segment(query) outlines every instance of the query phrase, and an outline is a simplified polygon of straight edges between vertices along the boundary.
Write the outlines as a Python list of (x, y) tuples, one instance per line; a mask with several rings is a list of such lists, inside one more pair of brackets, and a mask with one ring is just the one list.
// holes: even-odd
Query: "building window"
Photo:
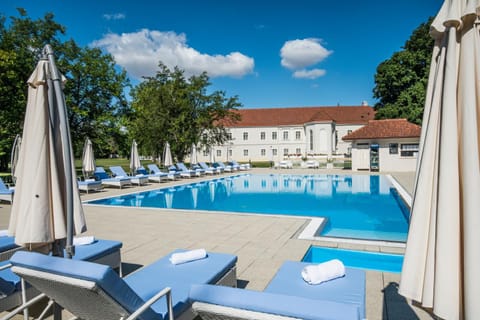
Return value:
[(231, 131), (230, 133), (229, 131), (227, 134), (227, 140), (233, 140), (232, 135)]
[(207, 150), (203, 150), (203, 156), (205, 157), (209, 156), (209, 151)]
[(277, 140), (277, 132), (272, 132), (272, 140)]
[(296, 148), (296, 153), (297, 155), (301, 155), (301, 148)]
[(221, 157), (221, 150), (216, 150), (217, 157)]
[(243, 140), (248, 140), (248, 132), (243, 132)]
[(265, 156), (266, 154), (266, 149), (261, 149), (261, 156)]
[(229, 157), (232, 157), (232, 153), (233, 155), (232, 149), (229, 149), (228, 152)]
[(295, 134), (295, 138), (296, 140), (300, 140), (301, 138), (301, 131), (296, 131)]
[(389, 153), (392, 154), (398, 154), (398, 143), (390, 143), (389, 146)]
[(248, 156), (248, 149), (244, 149), (243, 151), (243, 155), (246, 156)]
[(260, 138), (261, 140), (265, 140), (265, 132), (261, 132), (260, 134)]
[(288, 156), (288, 152), (289, 152), (288, 148), (284, 148), (283, 150), (283, 154), (284, 156)]
[(273, 156), (277, 156), (277, 149), (272, 149), (272, 154)]
[(313, 130), (309, 130), (309, 134), (310, 138), (309, 137), (310, 146), (310, 150), (313, 151)]
[(419, 147), (419, 144), (401, 144), (401, 156), (404, 157), (410, 157), (417, 156)]
[(283, 140), (288, 140), (288, 131), (283, 131)]

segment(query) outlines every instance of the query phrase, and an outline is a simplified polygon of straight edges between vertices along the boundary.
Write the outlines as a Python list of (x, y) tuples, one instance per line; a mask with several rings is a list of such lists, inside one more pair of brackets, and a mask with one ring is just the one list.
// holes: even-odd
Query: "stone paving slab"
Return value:
[[(300, 261), (310, 245), (347, 248), (374, 251), (403, 252), (403, 248), (384, 248), (373, 245), (359, 245), (322, 241), (300, 240), (295, 237), (309, 221), (305, 218), (213, 213), (130, 208), (84, 205), (88, 229), (86, 235), (93, 235), (98, 238), (113, 239), (123, 241), (122, 256), (125, 271), (130, 271), (142, 265), (148, 264), (178, 248), (192, 249), (202, 247), (212, 251), (232, 253), (238, 255), (238, 270), (239, 286), (262, 291), (285, 260)], [(397, 294), (397, 288), (400, 276), (396, 274), (367, 271), (367, 318), (372, 320), (379, 319), (432, 319), (425, 313)], [(91, 199), (159, 188), (201, 179), (201, 178), (156, 184), (152, 183), (146, 186), (120, 189), (106, 188), (100, 192), (81, 195), (83, 200)], [(8, 225), (11, 205), (0, 203), (0, 228), (4, 230)], [(274, 173), (304, 174), (326, 173), (326, 169), (320, 170), (290, 169), (292, 170), (273, 170)], [(399, 181), (410, 193), (413, 187), (413, 174), (399, 174)], [(271, 173), (271, 170), (255, 169), (249, 173)], [(329, 171), (341, 174), (350, 172), (333, 170)]]

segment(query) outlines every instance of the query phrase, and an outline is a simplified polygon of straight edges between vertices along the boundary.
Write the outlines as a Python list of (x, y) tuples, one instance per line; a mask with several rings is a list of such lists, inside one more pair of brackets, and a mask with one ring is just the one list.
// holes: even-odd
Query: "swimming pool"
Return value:
[(195, 210), (268, 214), (298, 216), (323, 217), (327, 218), (320, 236), (405, 242), (408, 229), (408, 210), (387, 177), (380, 175), (270, 175), (243, 174), (167, 188), (86, 202), (90, 204)]
[(351, 250), (333, 248), (329, 248), (313, 246), (309, 248), (302, 261), (307, 262), (320, 263), (328, 261), (332, 259), (339, 259), (345, 266), (349, 267), (386, 272), (400, 273), (402, 268), (403, 260), (403, 255), (375, 252), (371, 252)]

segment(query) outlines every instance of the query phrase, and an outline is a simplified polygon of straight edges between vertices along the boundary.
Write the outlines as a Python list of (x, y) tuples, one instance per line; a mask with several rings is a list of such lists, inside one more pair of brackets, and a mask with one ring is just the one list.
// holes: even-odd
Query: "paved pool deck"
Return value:
[[(122, 257), (124, 272), (128, 273), (143, 265), (148, 264), (178, 248), (192, 249), (201, 247), (211, 251), (230, 253), (238, 256), (238, 286), (256, 290), (263, 290), (285, 260), (300, 261), (310, 245), (345, 248), (381, 252), (403, 253), (404, 248), (366, 243), (349, 243), (330, 241), (299, 240), (297, 237), (309, 222), (309, 219), (271, 216), (213, 213), (130, 208), (84, 205), (88, 229), (86, 235), (93, 235), (98, 238), (119, 240), (123, 242)], [(367, 318), (371, 320), (380, 319), (390, 320), (399, 319), (432, 319), (430, 315), (398, 294), (397, 289), (400, 278), (399, 274), (383, 272), (367, 271)], [(193, 180), (208, 179), (212, 177), (204, 177), (163, 183), (151, 183), (145, 186), (120, 189), (106, 188), (102, 191), (82, 195), (82, 200), (87, 200), (159, 188), (171, 185), (188, 183)], [(349, 174), (369, 174), (340, 170), (332, 170), (318, 169), (314, 170), (300, 169), (277, 170), (263, 169), (252, 169), (248, 173), (258, 173), (321, 174), (326, 173)], [(414, 173), (391, 173), (409, 194), (413, 191)], [(7, 228), (11, 206), (0, 202), (0, 229)]]

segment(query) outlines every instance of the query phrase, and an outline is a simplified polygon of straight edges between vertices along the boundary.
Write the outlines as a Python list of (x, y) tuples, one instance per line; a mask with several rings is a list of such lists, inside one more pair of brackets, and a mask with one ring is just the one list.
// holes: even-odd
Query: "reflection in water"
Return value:
[(408, 227), (408, 210), (399, 205), (398, 197), (390, 182), (386, 177), (379, 175), (259, 175), (243, 175), (222, 178), (143, 193), (96, 201), (92, 203), (178, 209), (193, 209), (213, 211), (239, 212), (322, 217), (327, 217), (327, 224), (321, 234), (331, 236), (343, 236), (348, 233), (350, 237), (369, 239), (379, 239), (398, 241), (405, 241)]

